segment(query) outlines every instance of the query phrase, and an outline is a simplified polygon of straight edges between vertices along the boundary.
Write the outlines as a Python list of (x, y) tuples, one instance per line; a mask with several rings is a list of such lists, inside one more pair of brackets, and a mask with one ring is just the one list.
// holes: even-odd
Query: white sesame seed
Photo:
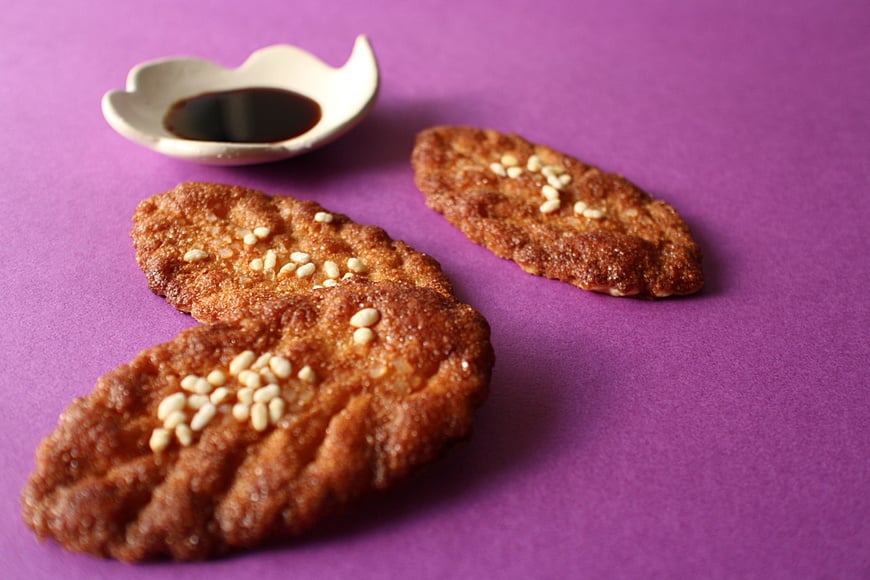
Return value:
[(527, 164), (527, 169), (532, 172), (536, 172), (541, 170), (542, 164), (540, 159), (537, 155), (533, 155), (528, 158)]
[(567, 173), (564, 173), (560, 175), (559, 174), (558, 178), (563, 187), (566, 186), (572, 182), (572, 178), (571, 174)]
[(199, 394), (208, 394), (213, 390), (213, 386), (208, 382), (206, 378), (202, 377), (197, 377), (194, 383), (192, 388), (192, 392)]
[(289, 377), (292, 372), (292, 366), (289, 360), (282, 356), (273, 356), (269, 362), (269, 367), (276, 376), (283, 379)]
[(503, 177), (507, 176), (506, 170), (502, 163), (494, 162), (489, 165), (490, 170), (497, 175)]
[(281, 267), (278, 273), (279, 275), (291, 272), (295, 270), (297, 266), (294, 262), (289, 262)]
[(548, 200), (541, 204), (540, 209), (541, 213), (547, 214), (552, 213), (556, 211), (560, 208), (560, 202), (557, 198), (552, 200)]
[(324, 287), (323, 285), (319, 284), (314, 284), (312, 287), (312, 289), (316, 290), (323, 289)]
[(255, 234), (251, 233), (246, 233), (243, 238), (243, 243), (246, 245), (253, 245), (257, 244), (258, 240), (257, 236)]
[(180, 385), (183, 389), (189, 391), (193, 391), (195, 383), (199, 377), (192, 374), (187, 375), (181, 380)]
[(274, 269), (277, 263), (277, 255), (273, 249), (268, 249), (263, 260), (263, 269), (267, 271), (275, 270)]
[(182, 423), (175, 428), (175, 433), (176, 437), (181, 445), (186, 447), (192, 444), (193, 440), (193, 434), (190, 427), (186, 424)]
[(308, 365), (306, 365), (298, 372), (297, 376), (299, 379), (308, 382), (316, 382), (316, 374), (312, 368)]
[(268, 407), (270, 420), (272, 424), (276, 424), (283, 416), (285, 411), (286, 405), (285, 401), (280, 398), (275, 398), (269, 401)]
[(245, 404), (250, 405), (253, 401), (253, 395), (254, 389), (247, 387), (243, 387), (237, 391), (236, 395), (239, 402)]
[(503, 166), (508, 167), (514, 166), (518, 165), (519, 161), (518, 161), (517, 157), (511, 154), (506, 154), (501, 157), (500, 161)]
[(201, 394), (191, 394), (187, 399), (187, 406), (193, 409), (199, 409), (206, 403), (210, 401), (209, 395)]
[(220, 405), (230, 394), (230, 390), (225, 387), (220, 387), (210, 394), (210, 402), (216, 405)]
[(249, 369), (245, 369), (238, 374), (238, 379), (240, 383), (247, 387), (254, 389), (261, 387), (261, 379), (260, 375), (256, 372)]
[(257, 239), (264, 239), (268, 237), (271, 233), (271, 228), (264, 226), (261, 226), (254, 228), (253, 233)]
[(349, 322), (351, 326), (358, 328), (374, 326), (380, 319), (380, 312), (374, 308), (363, 308), (357, 312), (351, 317)]
[(163, 420), (172, 412), (182, 410), (186, 403), (186, 396), (180, 392), (176, 392), (164, 398), (158, 406), (157, 415), (158, 419)]
[(581, 201), (577, 201), (574, 205), (573, 207), (573, 211), (578, 214), (582, 214), (587, 208), (588, 206), (585, 202)]
[(342, 276), (341, 280), (348, 280), (354, 277), (354, 274), (351, 272), (347, 272)]
[(167, 416), (164, 421), (163, 425), (165, 429), (171, 430), (180, 424), (185, 422), (187, 420), (187, 416), (185, 412), (178, 410), (180, 411), (174, 411)]
[(152, 432), (149, 441), (149, 446), (153, 452), (160, 452), (167, 448), (170, 442), (171, 432), (164, 428), (155, 428)]
[(267, 403), (279, 395), (280, 395), (280, 387), (275, 384), (271, 384), (256, 390), (253, 395), (253, 401), (256, 403)]
[(355, 330), (353, 334), (353, 340), (355, 344), (364, 345), (370, 343), (374, 338), (374, 333), (371, 329), (366, 327), (362, 327)]
[(523, 173), (523, 169), (518, 166), (512, 166), (507, 169), (507, 176), (514, 179), (518, 177)]
[(217, 413), (217, 407), (213, 404), (209, 402), (201, 407), (193, 417), (191, 420), (190, 427), (194, 431), (200, 431), (206, 426)]
[(223, 386), (226, 382), (226, 376), (224, 372), (220, 369), (216, 369), (207, 374), (206, 380), (212, 385), (216, 387)]
[(269, 362), (272, 357), (272, 352), (265, 352), (258, 357), (252, 364), (250, 368), (253, 370), (258, 370), (268, 366)]
[(559, 200), (559, 195), (560, 195), (558, 190), (549, 185), (543, 185), (541, 191), (541, 192), (545, 199), (550, 200)]
[(547, 179), (548, 184), (557, 190), (562, 190), (563, 186), (559, 176), (551, 175)]
[(549, 178), (552, 174), (557, 176), (565, 172), (565, 169), (560, 166), (552, 165), (547, 165), (542, 168), (542, 174)]
[(603, 217), (605, 213), (601, 210), (596, 208), (586, 208), (582, 213), (583, 216), (592, 219), (599, 219)]
[(250, 269), (254, 271), (262, 271), (264, 268), (264, 263), (263, 259), (259, 258), (254, 258), (249, 264)]
[(250, 412), (252, 425), (255, 430), (262, 431), (268, 427), (269, 421), (269, 416), (268, 407), (263, 403), (255, 403), (251, 408)]
[(338, 284), (338, 280), (332, 279), (327, 279), (323, 281), (323, 287), (332, 287), (337, 285)]
[(301, 266), (296, 270), (296, 277), (303, 278), (311, 276), (314, 272), (316, 268), (315, 263), (309, 262)]
[(290, 259), (300, 265), (308, 263), (311, 259), (311, 255), (308, 253), (299, 251), (291, 252)]
[(334, 279), (338, 278), (340, 275), (340, 271), (339, 267), (337, 263), (333, 261), (325, 261), (323, 265), (323, 269), (327, 277), (327, 278)]
[(347, 262), (347, 266), (350, 271), (356, 273), (361, 273), (366, 271), (366, 267), (362, 260), (356, 257), (350, 257)]
[(315, 222), (324, 223), (328, 223), (332, 222), (334, 217), (330, 212), (320, 211), (315, 214), (314, 219)]
[(187, 262), (194, 262), (203, 260), (209, 257), (208, 253), (202, 250), (198, 249), (192, 249), (184, 253), (183, 260)]
[(238, 375), (243, 370), (249, 368), (252, 363), (256, 360), (256, 356), (254, 352), (250, 350), (247, 350), (240, 353), (235, 357), (232, 360), (229, 365), (229, 371), (231, 375)]
[(247, 421), (250, 416), (250, 409), (249, 405), (242, 403), (236, 403), (232, 409), (232, 414), (235, 419), (240, 422)]

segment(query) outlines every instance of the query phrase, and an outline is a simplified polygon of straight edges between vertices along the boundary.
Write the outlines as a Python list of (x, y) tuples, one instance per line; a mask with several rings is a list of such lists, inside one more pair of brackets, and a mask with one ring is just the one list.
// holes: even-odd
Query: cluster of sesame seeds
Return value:
[(380, 321), (381, 317), (380, 311), (374, 308), (367, 307), (359, 310), (351, 317), (349, 323), (355, 329), (353, 333), (353, 340), (355, 344), (364, 345), (370, 343), (375, 337), (372, 327)]
[[(190, 374), (181, 379), (178, 385), (180, 389), (164, 398), (158, 405), (156, 413), (162, 425), (154, 429), (149, 440), (149, 446), (153, 452), (161, 452), (169, 446), (174, 437), (183, 448), (192, 444), (196, 433), (201, 432), (219, 413), (230, 414), (238, 422), (249, 422), (251, 427), (259, 432), (266, 430), (270, 425), (276, 425), (286, 413), (288, 401), (282, 394), (280, 383), (292, 379), (293, 365), (287, 358), (267, 352), (259, 355), (249, 349), (234, 356), (226, 369), (217, 368), (202, 376)], [(319, 379), (310, 365), (304, 365), (296, 374), (296, 378), (305, 383), (312, 384)]]
[[(539, 156), (533, 154), (526, 160), (525, 169), (531, 173), (539, 173), (545, 178), (545, 182), (541, 187), (541, 194), (545, 200), (539, 206), (540, 213), (550, 214), (560, 210), (562, 203), (561, 194), (572, 181), (572, 177), (563, 167), (556, 165), (544, 165)], [(509, 153), (501, 156), (499, 161), (491, 163), (489, 167), (492, 172), (501, 177), (516, 178), (523, 174), (523, 169), (518, 158), (514, 155)], [(589, 207), (584, 201), (577, 201), (573, 207), (574, 213), (590, 219), (602, 219), (605, 214), (603, 209)]]

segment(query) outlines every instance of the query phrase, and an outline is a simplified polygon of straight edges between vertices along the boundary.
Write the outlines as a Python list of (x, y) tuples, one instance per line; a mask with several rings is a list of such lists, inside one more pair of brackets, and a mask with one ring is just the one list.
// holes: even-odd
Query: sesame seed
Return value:
[(311, 255), (308, 253), (299, 251), (291, 252), (290, 259), (298, 264), (305, 264), (311, 261)]
[(552, 200), (548, 200), (541, 204), (540, 209), (541, 213), (547, 214), (552, 213), (556, 211), (560, 208), (560, 202), (557, 198)]
[(284, 400), (280, 398), (274, 398), (269, 402), (268, 407), (270, 420), (272, 424), (276, 424), (283, 416), (285, 411), (286, 405)]
[(261, 379), (260, 375), (256, 372), (249, 369), (245, 369), (239, 373), (238, 378), (239, 382), (245, 386), (254, 389), (261, 387)]
[(253, 395), (253, 401), (256, 403), (267, 403), (276, 397), (280, 395), (280, 387), (275, 384), (271, 384), (256, 390)]
[(254, 389), (247, 387), (243, 387), (237, 391), (236, 395), (239, 402), (249, 405), (253, 402), (253, 395)]
[(333, 261), (325, 261), (323, 265), (323, 269), (327, 277), (327, 278), (334, 279), (340, 277), (340, 271), (339, 267), (337, 263)]
[(176, 392), (164, 398), (158, 406), (157, 415), (158, 419), (163, 420), (172, 412), (181, 410), (184, 408), (186, 401), (186, 396), (180, 392)]
[(532, 172), (536, 172), (541, 170), (542, 164), (540, 159), (537, 155), (533, 155), (528, 158), (527, 164), (527, 169)]
[(546, 177), (550, 177), (552, 174), (557, 176), (565, 172), (565, 169), (559, 166), (553, 165), (547, 165), (542, 168), (542, 172)]
[(354, 274), (351, 272), (347, 272), (342, 276), (341, 280), (348, 280), (354, 277)]
[(251, 364), (255, 361), (256, 357), (255, 353), (249, 349), (240, 353), (230, 362), (229, 371), (231, 375), (238, 375), (243, 370), (249, 368)]
[(295, 270), (297, 266), (294, 262), (289, 262), (280, 268), (278, 275), (283, 274), (291, 272)]
[(269, 271), (273, 270), (277, 263), (277, 254), (272, 249), (268, 249), (263, 260), (263, 269)]
[(316, 381), (316, 374), (310, 366), (306, 365), (298, 372), (297, 377), (301, 380), (308, 382), (312, 382)]
[(192, 444), (193, 440), (193, 434), (190, 427), (186, 424), (182, 423), (175, 428), (175, 433), (176, 437), (181, 445), (186, 447)]
[(351, 317), (349, 322), (351, 326), (358, 328), (374, 326), (380, 319), (380, 312), (374, 308), (363, 308), (357, 312)]
[(208, 394), (213, 390), (213, 386), (203, 377), (197, 377), (194, 383), (192, 388), (192, 392), (199, 394)]
[(250, 408), (248, 404), (242, 403), (236, 403), (232, 409), (232, 414), (235, 419), (240, 422), (247, 421), (250, 416)]
[(262, 431), (268, 427), (269, 419), (268, 407), (263, 403), (255, 403), (251, 408), (250, 412), (252, 425), (255, 430)]
[(257, 370), (267, 367), (272, 357), (272, 352), (267, 352), (262, 354), (261, 354), (251, 366), (250, 369)]
[(603, 217), (604, 213), (602, 210), (594, 208), (588, 208), (583, 211), (582, 214), (585, 217), (592, 219), (599, 219)]
[(216, 369), (207, 374), (206, 380), (212, 385), (216, 387), (223, 386), (226, 382), (226, 376), (224, 372), (220, 369)]
[(512, 166), (507, 169), (507, 173), (508, 177), (512, 178), (516, 178), (520, 176), (523, 172), (522, 168), (518, 166)]
[(149, 441), (149, 446), (153, 452), (162, 452), (169, 444), (171, 435), (170, 431), (164, 428), (155, 428), (152, 432)]
[(259, 258), (255, 258), (250, 262), (249, 266), (251, 270), (256, 271), (262, 271), (264, 268), (264, 263), (263, 259)]
[(553, 175), (546, 178), (549, 185), (558, 190), (562, 190), (563, 186), (559, 176)]
[(506, 170), (502, 163), (494, 162), (489, 165), (490, 170), (497, 175), (503, 177), (507, 176)]
[(178, 410), (180, 411), (174, 411), (167, 416), (164, 421), (163, 425), (165, 429), (171, 430), (183, 423), (187, 420), (187, 416), (185, 412)]
[(506, 167), (516, 166), (519, 162), (516, 156), (510, 154), (506, 154), (501, 157), (501, 164)]
[(204, 394), (193, 394), (187, 398), (187, 406), (193, 409), (199, 409), (206, 403), (210, 400), (209, 396)]
[(563, 174), (558, 176), (558, 178), (562, 186), (566, 186), (572, 182), (572, 177), (569, 173), (565, 173)]
[(187, 262), (194, 262), (203, 260), (209, 257), (208, 253), (202, 250), (198, 249), (192, 249), (184, 253), (183, 260)]
[(320, 211), (315, 214), (314, 219), (315, 222), (324, 223), (331, 223), (334, 217), (330, 212)]
[(276, 376), (280, 378), (285, 378), (289, 377), (292, 371), (292, 366), (289, 360), (282, 356), (273, 356), (269, 362), (269, 367)]
[(193, 391), (196, 381), (199, 377), (192, 374), (187, 375), (181, 380), (180, 385), (183, 389), (189, 391)]
[(271, 228), (264, 226), (261, 226), (254, 228), (253, 233), (257, 239), (264, 239), (268, 237), (271, 233)]
[(210, 402), (214, 404), (214, 405), (218, 405), (224, 401), (230, 394), (230, 390), (225, 387), (220, 387), (210, 394)]
[(332, 287), (337, 285), (338, 284), (338, 280), (332, 279), (327, 279), (323, 281), (323, 287)]
[(560, 195), (558, 190), (549, 185), (543, 185), (541, 191), (542, 195), (548, 200), (559, 200), (559, 195)]
[(301, 266), (296, 270), (296, 276), (300, 278), (308, 277), (312, 275), (316, 268), (315, 263), (309, 262)]
[(250, 246), (257, 244), (258, 240), (257, 236), (252, 233), (248, 233), (244, 235), (243, 239), (243, 243), (246, 245), (252, 245)]
[(588, 206), (585, 202), (581, 201), (577, 201), (574, 205), (573, 207), (573, 211), (578, 214), (582, 214), (588, 207)]
[(350, 257), (347, 262), (347, 266), (350, 271), (356, 273), (360, 273), (365, 272), (366, 268), (365, 264), (359, 258), (355, 257)]
[(364, 345), (370, 343), (374, 338), (374, 333), (371, 329), (366, 327), (362, 327), (355, 330), (353, 334), (353, 340), (355, 344)]
[(191, 420), (190, 427), (193, 431), (200, 431), (206, 426), (217, 413), (217, 409), (215, 405), (211, 403), (207, 403), (200, 408)]

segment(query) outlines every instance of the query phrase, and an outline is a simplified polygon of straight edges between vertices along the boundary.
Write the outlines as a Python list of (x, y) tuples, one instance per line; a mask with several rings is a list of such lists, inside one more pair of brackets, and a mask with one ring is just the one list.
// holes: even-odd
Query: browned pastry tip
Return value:
[(206, 558), (305, 533), (323, 519), (368, 492), (386, 489), (470, 433), (473, 411), (485, 398), (493, 360), (488, 324), (475, 310), (435, 291), (400, 282), (357, 279), (323, 292), (289, 295), (270, 303), (261, 303), (240, 319), (199, 326), (182, 332), (174, 340), (148, 349), (100, 379), (91, 394), (73, 402), (61, 416), (58, 427), (39, 447), (36, 467), (22, 495), (25, 522), (42, 538), (52, 538), (68, 549), (130, 561), (170, 557), (182, 560)]
[(256, 190), (222, 184), (190, 182), (142, 201), (134, 213), (132, 236), (137, 262), (145, 273), (151, 289), (181, 311), (188, 312), (204, 323), (236, 317), (262, 302), (290, 293), (298, 293), (338, 284), (350, 277), (362, 277), (373, 281), (395, 280), (433, 289), (447, 296), (452, 296), (452, 285), (435, 260), (402, 242), (391, 239), (384, 230), (376, 226), (357, 224), (344, 215), (328, 211), (315, 202), (299, 200), (288, 196), (269, 196)]
[(620, 296), (662, 297), (695, 293), (703, 287), (702, 254), (687, 225), (670, 204), (657, 200), (621, 176), (611, 174), (545, 146), (534, 144), (516, 135), (468, 127), (435, 127), (419, 133), (411, 159), (417, 186), (426, 196), (427, 204), (473, 240), (499, 256), (516, 262), (527, 272), (567, 282), (583, 289)]

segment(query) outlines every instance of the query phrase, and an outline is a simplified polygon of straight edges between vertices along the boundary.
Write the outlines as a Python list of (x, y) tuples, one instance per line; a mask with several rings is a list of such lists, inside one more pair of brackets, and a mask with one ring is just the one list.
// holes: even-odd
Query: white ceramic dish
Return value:
[[(379, 87), (378, 66), (371, 46), (366, 36), (358, 36), (348, 61), (337, 69), (299, 48), (287, 45), (276, 45), (256, 51), (237, 69), (228, 69), (208, 61), (195, 58), (164, 59), (138, 65), (131, 70), (127, 78), (126, 91), (110, 91), (102, 98), (102, 111), (108, 123), (121, 135), (134, 142), (171, 157), (213, 165), (243, 165), (286, 159), (309, 151), (336, 139), (361, 121), (374, 105)], [(164, 118), (171, 106), (181, 100), (206, 93), (248, 88), (265, 87), (289, 90), (311, 98), (321, 106), (320, 121), (301, 136), (274, 143), (233, 143), (183, 139), (169, 132), (164, 125)]]

